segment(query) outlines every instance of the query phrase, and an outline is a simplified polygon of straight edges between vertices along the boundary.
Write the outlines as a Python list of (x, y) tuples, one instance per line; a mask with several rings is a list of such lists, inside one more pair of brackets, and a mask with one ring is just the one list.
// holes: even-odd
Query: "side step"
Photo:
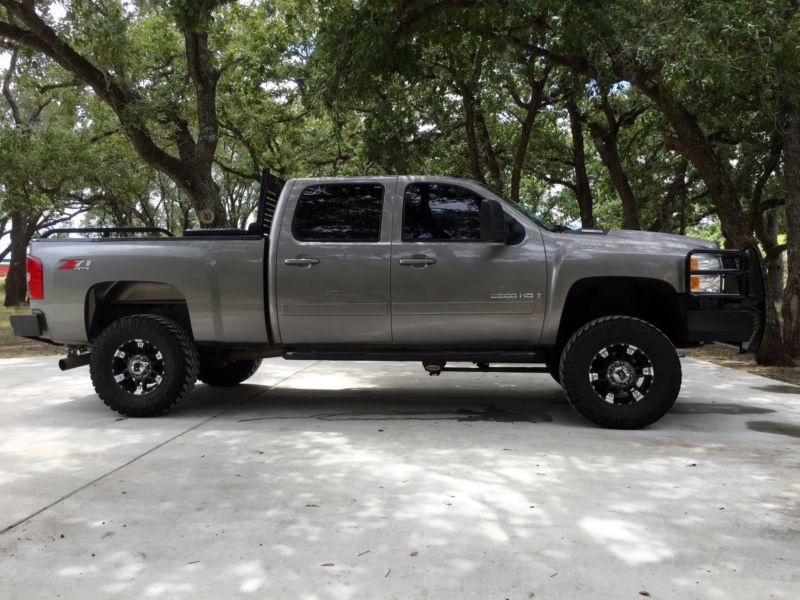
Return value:
[(430, 368), (430, 365), (424, 365), (426, 371), (432, 374), (437, 374), (441, 372), (494, 372), (517, 373), (547, 373), (549, 372), (546, 366), (518, 367), (497, 367), (487, 366), (465, 367), (443, 367), (439, 369)]
[(327, 360), (350, 361), (406, 361), (421, 362), (427, 364), (442, 364), (448, 362), (468, 362), (484, 364), (494, 363), (541, 364), (545, 362), (543, 353), (531, 351), (480, 351), (458, 350), (390, 350), (386, 351), (320, 350), (290, 350), (283, 353), (283, 358), (290, 360)]

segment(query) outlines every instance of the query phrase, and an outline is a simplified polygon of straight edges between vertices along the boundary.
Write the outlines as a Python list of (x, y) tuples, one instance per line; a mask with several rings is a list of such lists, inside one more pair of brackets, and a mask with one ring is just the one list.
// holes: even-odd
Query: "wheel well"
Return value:
[(179, 323), (191, 336), (191, 324), (185, 298), (177, 287), (164, 283), (136, 281), (114, 281), (96, 284), (89, 289), (86, 300), (85, 309), (86, 328), (89, 340), (93, 340), (110, 324), (120, 318), (136, 314), (158, 314), (169, 318)]
[(686, 338), (685, 325), (677, 293), (671, 285), (663, 281), (643, 278), (600, 277), (580, 280), (573, 284), (568, 293), (563, 309), (557, 337), (557, 346), (562, 347), (573, 333), (583, 325), (597, 318), (613, 315), (622, 315), (640, 318), (654, 325), (667, 335), (672, 342), (676, 344)]

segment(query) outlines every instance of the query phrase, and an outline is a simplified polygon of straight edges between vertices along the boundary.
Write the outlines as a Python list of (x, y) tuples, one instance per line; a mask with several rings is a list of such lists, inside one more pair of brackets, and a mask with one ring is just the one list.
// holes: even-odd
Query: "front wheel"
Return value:
[(578, 330), (566, 344), (560, 363), (560, 375), (568, 400), (579, 413), (601, 427), (621, 429), (635, 429), (649, 426), (667, 413), (675, 402), (681, 387), (681, 366), (675, 349), (669, 339), (656, 327), (642, 320), (624, 316), (609, 316), (592, 321)]
[(152, 417), (162, 415), (190, 393), (197, 378), (199, 361), (196, 347), (190, 336), (178, 323), (160, 315), (142, 314), (122, 318), (115, 321), (104, 330), (95, 341), (90, 361), (90, 375), (96, 392), (106, 405), (123, 415), (131, 417)]

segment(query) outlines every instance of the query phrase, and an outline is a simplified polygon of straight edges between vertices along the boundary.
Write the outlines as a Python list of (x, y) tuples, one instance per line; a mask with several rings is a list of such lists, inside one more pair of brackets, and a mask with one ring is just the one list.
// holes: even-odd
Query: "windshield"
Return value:
[(518, 210), (524, 214), (539, 226), (547, 230), (548, 231), (555, 232), (568, 231), (570, 228), (560, 225), (553, 224), (541, 218), (519, 203), (509, 198), (504, 198), (504, 200), (515, 206)]
[(561, 225), (553, 224), (541, 218), (519, 203), (519, 202), (503, 196), (488, 186), (480, 182), (481, 186), (496, 195), (502, 198), (507, 202), (511, 204), (530, 219), (532, 221), (544, 229), (551, 232), (556, 232), (569, 231), (571, 228)]

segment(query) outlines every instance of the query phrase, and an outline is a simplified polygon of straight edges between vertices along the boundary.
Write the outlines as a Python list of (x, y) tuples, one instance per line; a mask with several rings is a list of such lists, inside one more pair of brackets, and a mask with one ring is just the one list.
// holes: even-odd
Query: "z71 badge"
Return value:
[(82, 259), (71, 258), (67, 259), (63, 259), (59, 262), (58, 269), (59, 270), (88, 271), (91, 267), (92, 261), (89, 259)]

